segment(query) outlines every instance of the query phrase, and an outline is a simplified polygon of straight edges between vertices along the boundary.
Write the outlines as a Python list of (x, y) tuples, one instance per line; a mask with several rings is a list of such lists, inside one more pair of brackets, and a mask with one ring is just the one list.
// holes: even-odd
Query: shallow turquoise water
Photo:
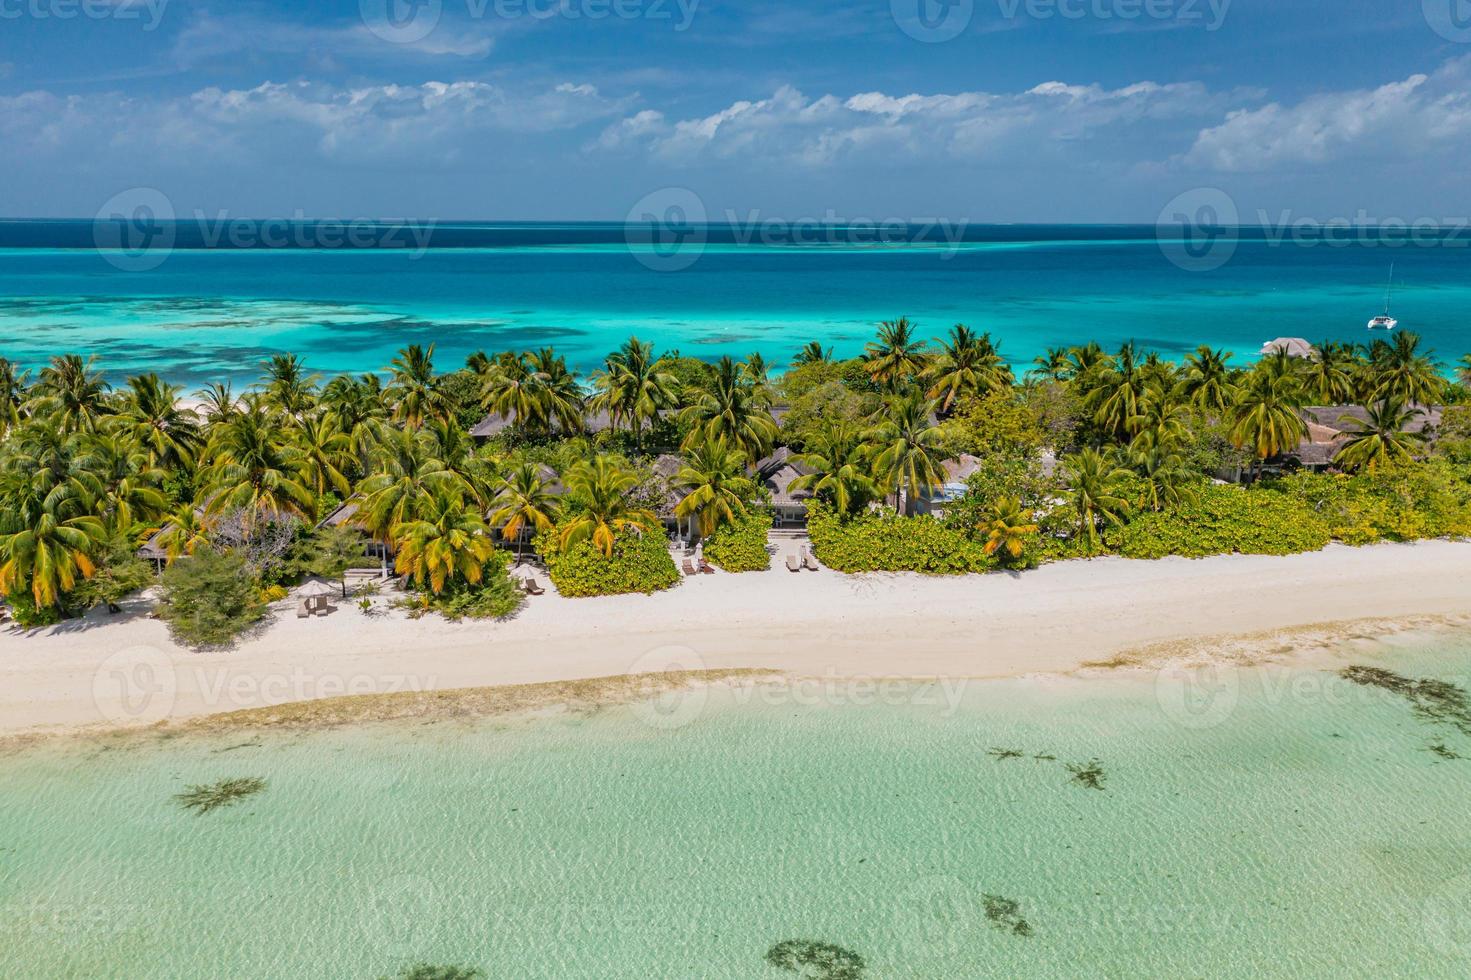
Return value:
[[(425, 252), (332, 249), (176, 250), (150, 270), (119, 269), (95, 250), (0, 247), (0, 353), (33, 367), (59, 351), (96, 353), (115, 376), (150, 368), (184, 383), (255, 377), (260, 359), (283, 350), (298, 352), (321, 372), (382, 370), (403, 344), (436, 342), (442, 369), (455, 368), (473, 351), (554, 345), (585, 372), (630, 334), (703, 358), (761, 350), (771, 362), (784, 363), (808, 340), (819, 340), (843, 355), (858, 354), (880, 320), (909, 314), (925, 336), (941, 336), (957, 321), (994, 333), (1009, 360), (1024, 366), (1047, 347), (1096, 340), (1111, 348), (1130, 338), (1176, 359), (1202, 342), (1228, 348), (1245, 360), (1278, 335), (1365, 342), (1367, 319), (1381, 311), (1390, 263), (1396, 264), (1395, 314), (1449, 362), (1471, 349), (1471, 252), (1462, 240), (1438, 247), (1310, 247), (1244, 238), (1224, 267), (1203, 273), (1174, 266), (1145, 228), (972, 228), (953, 252), (926, 244), (887, 247), (775, 246), (710, 243), (690, 267), (667, 273), (645, 267), (640, 249), (606, 241), (610, 229), (528, 226), (449, 229), (469, 242), (494, 241), (495, 247), (434, 247)], [(0, 244), (23, 240), (19, 232), (0, 226)]]
[[(384, 726), (318, 733), (41, 746), (0, 760), (0, 975), (20, 977), (379, 977), (420, 961), (476, 965), (495, 978), (781, 978), (763, 954), (783, 938), (831, 941), (866, 957), (868, 979), (959, 977), (1460, 977), (1471, 969), (1471, 760), (1442, 760), (1425, 749), (1434, 741), (1471, 757), (1471, 738), (1413, 717), (1405, 703), (1314, 670), (1206, 674), (1186, 705), (1175, 679), (1139, 675), (969, 684), (954, 707), (938, 688), (718, 691), (585, 714)], [(1471, 665), (1471, 643), (1461, 640), (1430, 648), (1361, 650), (1351, 662), (1392, 664), (1404, 673), (1462, 680)], [(185, 785), (250, 774), (270, 780), (263, 795), (205, 817), (183, 812), (170, 798)], [(1016, 899), (1033, 935), (1002, 931), (984, 913), (986, 894)], [(1103, 792), (1081, 787), (1064, 766), (1097, 758), (1106, 772)], [(990, 748), (1024, 750), (1026, 758), (997, 760)]]

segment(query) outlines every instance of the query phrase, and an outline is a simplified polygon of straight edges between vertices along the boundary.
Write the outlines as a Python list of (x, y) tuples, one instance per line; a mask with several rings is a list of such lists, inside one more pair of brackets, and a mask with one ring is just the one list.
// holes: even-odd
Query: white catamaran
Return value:
[(1385, 310), (1383, 315), (1375, 317), (1368, 322), (1368, 329), (1373, 330), (1379, 329), (1392, 330), (1398, 326), (1398, 321), (1390, 313), (1394, 267), (1392, 263), (1386, 294)]

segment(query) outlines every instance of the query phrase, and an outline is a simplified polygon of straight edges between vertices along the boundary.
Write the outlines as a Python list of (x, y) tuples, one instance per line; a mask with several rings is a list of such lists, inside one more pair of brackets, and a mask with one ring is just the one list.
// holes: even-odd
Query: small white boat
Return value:
[(1390, 277), (1386, 295), (1385, 311), (1383, 315), (1372, 318), (1368, 323), (1368, 330), (1394, 330), (1398, 325), (1398, 320), (1390, 314), (1394, 265), (1391, 264)]

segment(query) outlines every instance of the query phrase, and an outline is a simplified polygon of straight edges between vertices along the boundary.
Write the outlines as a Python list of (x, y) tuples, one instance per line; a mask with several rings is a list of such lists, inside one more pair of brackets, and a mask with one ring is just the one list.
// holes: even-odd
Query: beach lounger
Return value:
[(309, 618), (311, 614), (308, 602), (304, 601), (299, 605), (297, 612), (297, 618)]
[(683, 573), (687, 576), (693, 576), (697, 574), (697, 570), (695, 567), (691, 558), (685, 558), (683, 561)]
[(786, 565), (789, 571), (795, 573), (800, 571), (802, 567), (801, 559), (796, 554), (789, 554), (786, 559)]
[(535, 579), (528, 577), (525, 581), (525, 590), (530, 595), (536, 596), (545, 594), (546, 590), (539, 586)]
[(699, 564), (699, 571), (704, 574), (715, 574), (715, 569), (708, 561), (701, 557)]
[(814, 554), (807, 550), (804, 555), (804, 565), (806, 569), (813, 571), (820, 571), (822, 567), (817, 560)]

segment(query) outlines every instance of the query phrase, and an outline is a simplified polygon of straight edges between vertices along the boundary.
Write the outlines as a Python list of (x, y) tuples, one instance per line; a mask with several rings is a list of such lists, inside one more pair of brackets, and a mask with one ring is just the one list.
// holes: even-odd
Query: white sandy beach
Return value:
[(996, 677), (1067, 671), (1152, 644), (1374, 619), (1471, 615), (1471, 543), (1435, 541), (1354, 549), (1338, 545), (1317, 553), (1278, 558), (1245, 556), (1147, 562), (1108, 559), (1052, 565), (1018, 576), (929, 578), (913, 575), (844, 576), (829, 570), (794, 574), (779, 566), (763, 574), (698, 576), (661, 595), (569, 600), (552, 594), (531, 598), (515, 621), (450, 624), (434, 616), (412, 621), (398, 611), (370, 618), (348, 605), (326, 617), (297, 619), (292, 601), (278, 605), (271, 623), (234, 650), (194, 654), (172, 644), (163, 623), (138, 613), (88, 618), (44, 631), (0, 633), (0, 734), (146, 724), (326, 697), (527, 684), (679, 670), (754, 668), (835, 677)]

